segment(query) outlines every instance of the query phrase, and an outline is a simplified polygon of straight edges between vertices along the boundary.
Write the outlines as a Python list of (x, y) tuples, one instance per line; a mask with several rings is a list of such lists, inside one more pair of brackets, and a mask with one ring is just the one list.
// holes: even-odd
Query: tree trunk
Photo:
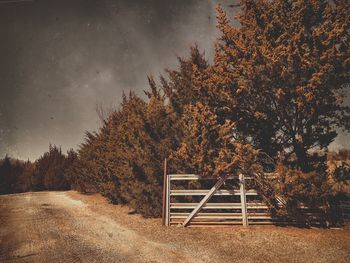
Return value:
[(295, 154), (296, 154), (297, 159), (297, 163), (300, 168), (303, 172), (309, 172), (310, 170), (310, 166), (308, 162), (307, 151), (302, 143), (296, 142), (294, 142), (293, 145)]

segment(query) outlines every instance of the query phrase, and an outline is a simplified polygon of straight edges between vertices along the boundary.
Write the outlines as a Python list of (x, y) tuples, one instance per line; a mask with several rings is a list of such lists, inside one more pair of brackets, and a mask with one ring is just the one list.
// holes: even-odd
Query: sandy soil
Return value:
[(167, 227), (161, 226), (160, 219), (145, 219), (138, 215), (132, 214), (129, 208), (110, 204), (99, 195), (82, 195), (72, 191), (68, 192), (44, 192), (19, 194), (0, 196), (0, 262), (329, 262), (349, 262), (350, 254), (350, 229), (302, 229), (291, 227), (276, 227), (272, 226), (219, 228), (189, 228)]

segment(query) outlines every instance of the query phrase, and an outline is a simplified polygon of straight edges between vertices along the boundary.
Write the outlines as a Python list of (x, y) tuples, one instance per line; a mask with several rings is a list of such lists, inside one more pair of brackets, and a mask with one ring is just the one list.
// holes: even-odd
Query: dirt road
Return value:
[(251, 228), (245, 229), (241, 227), (234, 229), (196, 229), (168, 228), (160, 226), (158, 219), (144, 219), (137, 215), (128, 214), (128, 208), (108, 204), (101, 196), (84, 196), (74, 192), (38, 192), (0, 196), (0, 262), (234, 262), (301, 262), (305, 260), (315, 262), (346, 262), (350, 255), (349, 250), (350, 241), (349, 236), (350, 230), (312, 230), (269, 227)]
[(13, 195), (2, 197), (0, 209), (1, 226), (0, 235), (1, 241), (0, 261), (5, 260), (15, 262), (140, 262), (177, 262), (181, 259), (187, 261), (186, 255), (181, 252), (159, 243), (153, 242), (118, 224), (109, 218), (93, 211), (82, 201), (73, 199), (63, 192), (42, 192)]

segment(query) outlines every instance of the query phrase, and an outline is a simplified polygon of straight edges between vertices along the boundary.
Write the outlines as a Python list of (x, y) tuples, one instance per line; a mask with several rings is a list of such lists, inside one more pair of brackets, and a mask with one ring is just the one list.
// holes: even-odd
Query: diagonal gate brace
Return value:
[(225, 182), (226, 178), (220, 178), (216, 183), (204, 197), (200, 202), (198, 205), (190, 214), (185, 220), (182, 225), (184, 227), (186, 227), (192, 219), (201, 209), (215, 193), (222, 185)]

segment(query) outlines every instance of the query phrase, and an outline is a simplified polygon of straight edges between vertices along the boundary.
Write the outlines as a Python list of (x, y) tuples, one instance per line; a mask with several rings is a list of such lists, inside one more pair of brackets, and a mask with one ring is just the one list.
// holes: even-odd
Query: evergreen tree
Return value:
[(49, 151), (43, 154), (36, 162), (36, 172), (34, 178), (35, 178), (35, 182), (34, 186), (35, 190), (60, 190), (69, 189), (69, 185), (67, 181), (64, 176), (65, 162), (65, 156), (59, 147), (50, 145), (49, 147)]
[[(185, 106), (191, 104), (196, 104), (198, 101), (202, 101), (203, 97), (207, 97), (201, 92), (204, 90), (198, 89), (193, 85), (193, 75), (194, 71), (201, 72), (205, 71), (209, 65), (204, 56), (204, 53), (200, 53), (197, 46), (193, 46), (190, 50), (190, 54), (188, 58), (184, 58), (178, 57), (179, 64), (178, 68), (173, 70), (169, 69), (166, 70), (167, 78), (161, 76), (162, 89), (166, 97), (169, 101), (170, 107), (178, 114), (182, 114)], [(155, 84), (151, 80), (150, 85), (151, 89)]]
[(0, 166), (0, 194), (8, 194), (12, 192), (14, 185), (16, 179), (15, 178), (12, 173), (13, 171), (13, 166), (10, 158), (7, 154), (4, 159), (1, 161)]
[(17, 192), (24, 192), (31, 191), (32, 189), (32, 179), (34, 175), (35, 170), (35, 166), (31, 161), (27, 160), (23, 165), (23, 168), (21, 172), (20, 177), (17, 184), (18, 185), (18, 189)]
[(24, 162), (17, 159), (12, 159), (6, 155), (4, 159), (0, 160), (0, 194), (7, 194), (27, 191), (31, 189), (31, 178), (33, 174), (34, 170), (33, 164), (30, 161)]
[(149, 102), (146, 103), (138, 97), (131, 93), (127, 99), (125, 96), (120, 110), (122, 118), (119, 119), (118, 125), (113, 126), (111, 134), (112, 138), (111, 142), (111, 146), (112, 151), (115, 155), (114, 170), (118, 177), (118, 184), (121, 198), (137, 211), (147, 216), (153, 215), (159, 215), (161, 211), (162, 175), (162, 162), (166, 156), (168, 156), (176, 143), (171, 135), (175, 132), (171, 130), (171, 120), (166, 117), (170, 115), (165, 105), (164, 98), (156, 89), (153, 89), (153, 93), (149, 94)]
[(296, 157), (296, 165), (304, 171), (310, 171), (312, 168), (310, 156), (310, 149), (326, 149), (336, 136), (336, 128), (349, 130), (349, 108), (342, 104), (343, 93), (349, 78), (349, 5), (348, 1), (336, 1), (333, 5), (327, 1), (318, 0), (310, 1), (288, 1), (284, 0), (270, 1), (256, 1), (246, 0), (241, 2), (241, 11), (238, 16), (241, 27), (230, 26), (230, 22), (222, 8), (218, 7), (218, 27), (222, 33), (217, 43), (214, 64), (203, 73), (195, 72), (196, 79), (194, 83), (197, 88), (205, 89), (212, 96), (211, 103), (215, 105), (221, 105), (224, 119), (228, 116), (231, 121), (235, 122), (237, 130), (252, 142), (257, 147), (273, 156), (279, 151), (285, 153), (286, 159), (294, 153)]
[(171, 160), (177, 165), (177, 169), (181, 171), (199, 174), (207, 177), (214, 176), (223, 176), (227, 174), (231, 174), (237, 175), (241, 173), (246, 174), (252, 174), (260, 169), (256, 162), (258, 151), (254, 150), (250, 145), (243, 144), (233, 138), (233, 130), (234, 124), (227, 120), (224, 124), (220, 124), (217, 115), (210, 107), (199, 102), (195, 105), (188, 106), (183, 117), (183, 125), (182, 127), (185, 131), (185, 136), (180, 148), (172, 155)]

